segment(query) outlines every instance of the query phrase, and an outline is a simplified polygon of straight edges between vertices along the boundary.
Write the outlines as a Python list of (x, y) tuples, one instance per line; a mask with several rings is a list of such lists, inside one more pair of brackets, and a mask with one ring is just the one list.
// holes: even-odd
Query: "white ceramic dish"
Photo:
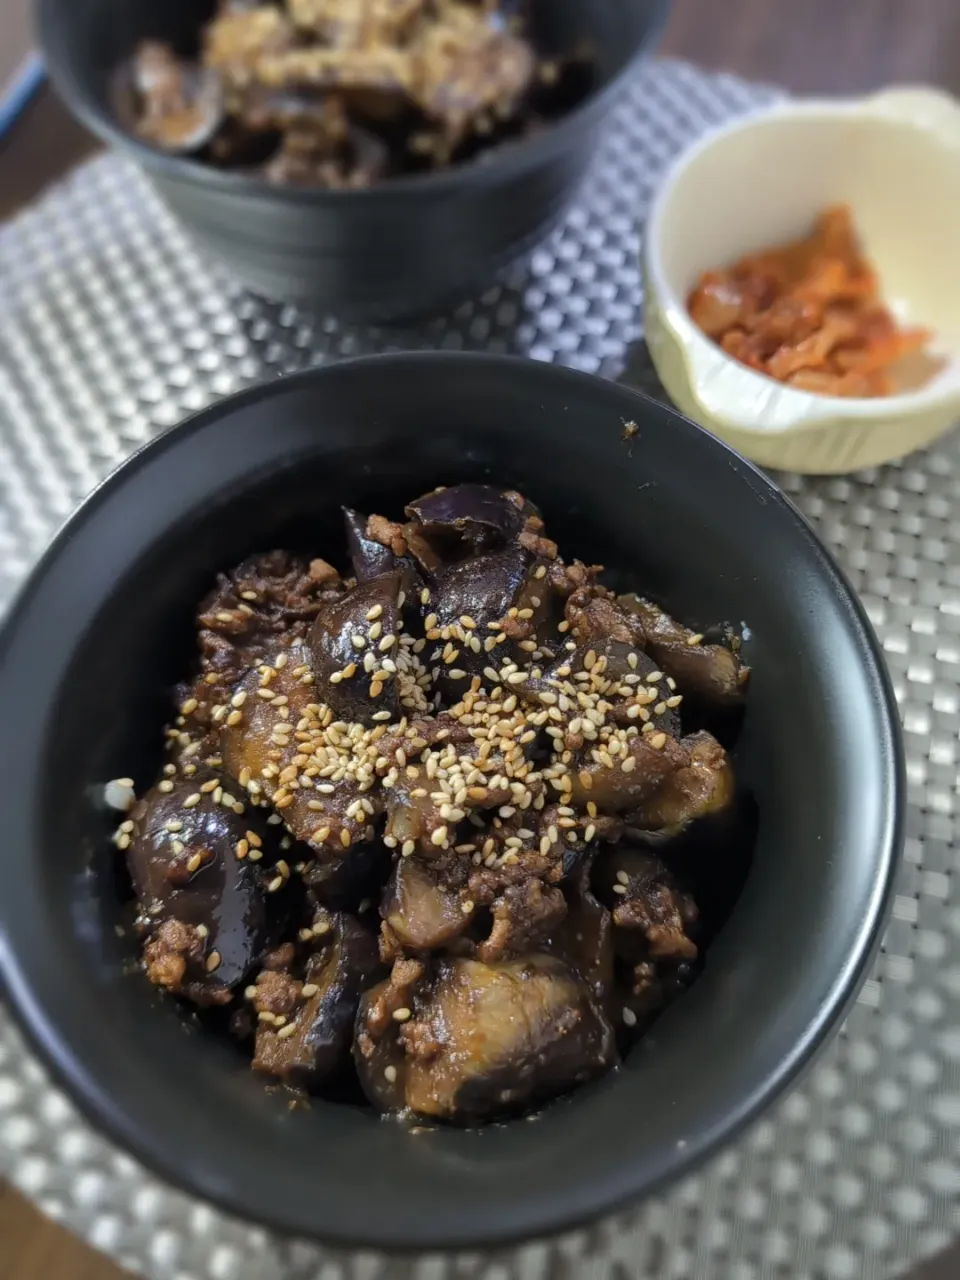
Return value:
[[(646, 334), (653, 361), (668, 393), (683, 412), (762, 465), (810, 473), (839, 473), (886, 462), (924, 446), (960, 420), (960, 103), (936, 89), (902, 87), (857, 100), (821, 100), (789, 103), (743, 118), (706, 136), (680, 157), (666, 177), (651, 210), (645, 241)], [(948, 361), (931, 382), (916, 391), (880, 399), (850, 399), (815, 395), (785, 386), (736, 362), (697, 328), (687, 312), (686, 299), (702, 272), (807, 233), (825, 206), (848, 203), (868, 254), (878, 269), (884, 298), (900, 321), (929, 327), (937, 337), (932, 349)]]

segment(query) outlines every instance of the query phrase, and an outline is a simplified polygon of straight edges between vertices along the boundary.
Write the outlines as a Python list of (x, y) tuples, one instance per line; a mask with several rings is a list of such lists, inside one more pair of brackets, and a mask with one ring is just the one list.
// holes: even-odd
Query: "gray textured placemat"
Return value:
[[(960, 714), (960, 441), (954, 436), (924, 455), (870, 474), (823, 481), (780, 479), (841, 558), (863, 598), (887, 652), (907, 730), (910, 801), (906, 862), (883, 952), (843, 1032), (802, 1087), (705, 1171), (627, 1217), (563, 1241), (487, 1258), (409, 1262), (343, 1255), (278, 1241), (169, 1190), (95, 1135), (50, 1085), (0, 1010), (0, 1169), (43, 1209), (134, 1270), (162, 1280), (317, 1280), (389, 1278), (558, 1280), (571, 1274), (626, 1275), (652, 1280), (881, 1280), (943, 1246), (960, 1231), (960, 900), (955, 847)], [(772, 92), (671, 61), (648, 65), (614, 119), (579, 207), (522, 270), (454, 314), (413, 332), (357, 330), (257, 301), (225, 284), (188, 244), (135, 172), (114, 156), (95, 160), (0, 235), (0, 605), (78, 500), (132, 448), (221, 394), (305, 365), (364, 351), (417, 347), (505, 349), (590, 370), (656, 385), (637, 343), (641, 330), (637, 227), (665, 163), (705, 127), (772, 99)]]

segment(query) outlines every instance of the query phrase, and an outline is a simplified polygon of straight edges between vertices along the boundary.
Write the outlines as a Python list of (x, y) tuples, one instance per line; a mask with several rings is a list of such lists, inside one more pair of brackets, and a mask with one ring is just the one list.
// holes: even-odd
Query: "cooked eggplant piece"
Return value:
[[(672, 738), (679, 737), (681, 726), (679, 707), (682, 698), (663, 684), (663, 675), (645, 652), (619, 640), (599, 638), (592, 642), (583, 643), (573, 652), (563, 652), (539, 675), (532, 674), (517, 688), (521, 696), (549, 708), (559, 704), (566, 726), (567, 749), (573, 751), (596, 739), (596, 730), (589, 717), (583, 717), (580, 695), (595, 695), (607, 704), (606, 714), (611, 722), (623, 727), (648, 725)], [(566, 705), (560, 702), (560, 696), (567, 698)]]
[(135, 130), (141, 137), (174, 154), (188, 154), (200, 151), (212, 138), (225, 120), (225, 107), (222, 83), (216, 74), (199, 66), (180, 60), (170, 45), (151, 40), (140, 43), (131, 63), (119, 72), (114, 85), (118, 112), (125, 121), (132, 120)]
[(281, 54), (293, 48), (297, 34), (281, 8), (271, 4), (248, 5), (233, 4), (205, 26), (203, 33), (203, 65), (217, 71), (228, 86), (244, 89), (256, 78), (259, 63), (264, 56)]
[(267, 830), (249, 813), (238, 814), (221, 791), (200, 790), (208, 780), (200, 774), (187, 779), (165, 780), (134, 805), (126, 820), (134, 825), (117, 840), (126, 846), (127, 863), (140, 905), (146, 972), (151, 981), (202, 1006), (229, 1003), (231, 993), (275, 942), (291, 908), (291, 898), (297, 891), (277, 871), (272, 851), (260, 862), (251, 862), (245, 853), (254, 845), (258, 853), (271, 846)]
[(447, 945), (463, 933), (470, 922), (470, 913), (463, 910), (460, 897), (439, 884), (429, 868), (415, 856), (399, 858), (384, 892), (381, 909), (382, 918), (402, 948), (417, 952), (436, 950)]
[[(687, 762), (687, 755), (675, 740), (661, 733), (639, 733), (627, 739), (623, 755), (613, 759), (611, 764), (596, 758), (592, 747), (571, 771), (572, 790), (570, 804), (583, 806), (592, 801), (602, 814), (623, 813), (637, 809), (647, 799), (654, 794), (675, 771)], [(625, 763), (631, 767), (624, 771)]]
[[(496, 808), (511, 801), (511, 791), (503, 783), (504, 760), (500, 752), (492, 752), (479, 759), (480, 746), (471, 737), (468, 730), (450, 717), (442, 714), (434, 718), (425, 718), (414, 723), (430, 740), (419, 737), (415, 741), (431, 748), (425, 764), (417, 752), (423, 766), (417, 777), (410, 778), (405, 770), (394, 785), (387, 789), (386, 803), (387, 821), (384, 835), (391, 846), (409, 855), (416, 849), (423, 859), (432, 860), (457, 841), (453, 837), (458, 824), (471, 812)], [(437, 766), (449, 748), (455, 748), (459, 760), (476, 760), (478, 770), (492, 779), (500, 774), (497, 786), (489, 786), (485, 781), (467, 786), (457, 802), (430, 785), (425, 770)], [(440, 738), (434, 738), (434, 730), (448, 724), (453, 726)], [(409, 741), (403, 744), (410, 751)]]
[(585, 860), (563, 885), (567, 904), (567, 913), (561, 928), (556, 934), (551, 948), (576, 970), (589, 986), (596, 1000), (602, 1004), (609, 995), (614, 979), (613, 925), (610, 911), (594, 896), (590, 882), (591, 864)]
[(719, 706), (729, 706), (741, 700), (749, 678), (749, 670), (731, 648), (718, 644), (703, 643), (703, 638), (676, 621), (656, 605), (636, 595), (626, 595), (618, 598), (619, 603), (636, 615), (643, 628), (647, 650), (684, 693), (697, 697), (706, 703)]
[[(330, 745), (331, 712), (320, 706), (306, 647), (299, 645), (250, 671), (238, 685), (228, 705), (233, 709), (222, 719), (221, 744), (223, 768), (238, 784), (253, 805), (273, 806), (295, 838), (310, 847), (319, 862), (312, 879), (307, 877), (311, 887), (337, 892), (353, 879), (348, 863), (353, 859), (353, 846), (373, 841), (375, 823), (383, 804), (381, 793), (373, 788), (374, 774), (369, 752), (348, 734), (337, 735), (338, 748)], [(342, 765), (348, 774), (335, 782), (324, 776), (314, 757), (322, 750), (324, 759)], [(300, 763), (313, 755), (314, 764)]]
[(464, 539), (475, 551), (488, 550), (514, 541), (526, 526), (530, 517), (539, 518), (539, 511), (519, 493), (483, 484), (463, 484), (447, 488), (439, 488), (417, 499), (405, 507), (407, 515), (420, 524), (425, 535), (429, 538), (456, 542)]
[(626, 817), (626, 825), (646, 831), (660, 831), (674, 835), (696, 819), (725, 812), (732, 805), (735, 794), (735, 779), (724, 748), (709, 733), (700, 732), (682, 740), (681, 746), (688, 752), (688, 761), (668, 777), (657, 791)]
[(424, 10), (426, 0), (288, 0), (288, 9), (294, 22), (303, 30), (315, 32), (328, 44), (336, 48), (349, 48), (372, 44), (392, 43), (406, 39), (413, 24)]
[(309, 639), (317, 686), (317, 697), (326, 703), (338, 718), (367, 726), (399, 718), (400, 695), (396, 673), (397, 634), (399, 629), (398, 599), (402, 588), (400, 572), (394, 572), (358, 585), (317, 618)]
[[(401, 588), (409, 605), (416, 606), (424, 585), (417, 563), (409, 551), (401, 526), (397, 526), (379, 517), (367, 517), (351, 509), (343, 508), (349, 554), (353, 571), (358, 584), (363, 584), (386, 574), (397, 573), (401, 574)], [(405, 616), (410, 622), (413, 608)]]
[(597, 1076), (616, 1063), (617, 1053), (610, 1025), (588, 988), (562, 960), (545, 954), (536, 954), (488, 965), (468, 958), (439, 961), (433, 982), (417, 991), (412, 1018), (401, 1023), (399, 1035), (404, 1051), (403, 1076), (405, 1105), (416, 1115), (466, 1124), (508, 1113), (545, 1101)]
[(537, 648), (551, 614), (552, 596), (542, 563), (517, 545), (498, 551), (481, 554), (442, 570), (426, 606), (427, 640), (440, 643), (440, 649), (428, 650), (440, 686), (447, 699), (459, 700), (469, 687), (472, 676), (479, 676), (489, 684), (488, 670), (498, 670), (521, 655), (525, 661)]
[(348, 548), (352, 568), (358, 584), (364, 584), (376, 578), (396, 571), (400, 557), (388, 546), (370, 537), (367, 532), (368, 518), (355, 510), (343, 508)]
[[(409, 1009), (414, 1002), (413, 989), (424, 973), (423, 966), (416, 961), (400, 960), (394, 966), (391, 977), (366, 991), (360, 999), (355, 1028), (353, 1059), (362, 1089), (372, 1104), (382, 1112), (397, 1113), (404, 1110), (405, 1052), (399, 1038), (400, 1023), (392, 1017), (395, 1011)], [(408, 982), (403, 980), (405, 975), (410, 975)]]
[(259, 977), (252, 1001), (259, 1016), (253, 1069), (275, 1077), (288, 1085), (308, 1090), (316, 1088), (336, 1072), (348, 1057), (358, 1005), (363, 992), (376, 978), (381, 968), (374, 936), (350, 915), (337, 914), (326, 946), (306, 960), (303, 983), (269, 970)]
[(477, 119), (505, 119), (515, 114), (534, 77), (536, 58), (529, 42), (493, 27), (482, 9), (467, 4), (453, 4), (443, 7), (441, 20), (424, 28), (420, 38), (413, 47), (412, 95), (426, 115), (440, 124), (446, 137), (457, 142), (469, 133)]
[(649, 851), (627, 847), (620, 844), (598, 858), (592, 877), (592, 883), (601, 900), (610, 904), (614, 928), (613, 934), (615, 951), (632, 963), (648, 960), (692, 961), (698, 956), (698, 948), (692, 936), (698, 917), (697, 907), (692, 897), (684, 891), (663, 861)]
[(521, 955), (537, 948), (560, 926), (567, 913), (567, 903), (561, 890), (535, 877), (528, 877), (518, 883), (506, 885), (488, 907), (493, 920), (489, 936), (478, 944), (476, 952), (478, 959), (487, 963), (498, 961), (509, 955)]

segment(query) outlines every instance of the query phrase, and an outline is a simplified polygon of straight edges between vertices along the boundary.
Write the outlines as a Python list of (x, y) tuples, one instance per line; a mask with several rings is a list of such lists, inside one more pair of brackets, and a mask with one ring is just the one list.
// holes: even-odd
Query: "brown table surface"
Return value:
[[(705, 66), (734, 71), (747, 77), (777, 82), (797, 92), (860, 92), (896, 81), (932, 82), (960, 92), (960, 0), (726, 0), (675, 0), (674, 12), (661, 48), (664, 53), (686, 57)], [(98, 146), (62, 109), (51, 92), (43, 90), (0, 149), (0, 219), (10, 216)], [(45, 1221), (14, 1192), (0, 1185), (0, 1280), (121, 1280), (122, 1272), (55, 1226)], [(0, 85), (27, 50), (30, 42), (29, 0), (0, 0)], [(956, 1280), (960, 1273), (960, 1244), (939, 1259), (916, 1270), (908, 1280)]]

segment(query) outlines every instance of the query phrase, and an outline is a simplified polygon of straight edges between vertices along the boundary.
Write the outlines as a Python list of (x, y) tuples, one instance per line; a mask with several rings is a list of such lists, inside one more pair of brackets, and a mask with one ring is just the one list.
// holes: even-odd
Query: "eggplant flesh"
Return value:
[(725, 750), (708, 732), (700, 732), (682, 740), (681, 746), (688, 752), (688, 762), (674, 771), (653, 794), (626, 817), (627, 825), (644, 831), (660, 831), (674, 836), (695, 820), (729, 811), (733, 805), (736, 789), (734, 775)]
[(488, 964), (469, 959), (442, 960), (437, 966), (432, 982), (418, 992), (412, 1019), (404, 1023), (399, 1034), (404, 1053), (402, 1072), (404, 1106), (416, 1115), (457, 1123), (469, 1123), (533, 1106), (598, 1076), (618, 1061), (612, 1028), (585, 983), (561, 959), (540, 952), (520, 958)]
[(384, 892), (381, 913), (384, 921), (402, 947), (414, 952), (432, 951), (448, 945), (465, 931), (469, 923), (469, 915), (463, 911), (459, 897), (439, 884), (426, 866), (414, 856), (399, 858)]

